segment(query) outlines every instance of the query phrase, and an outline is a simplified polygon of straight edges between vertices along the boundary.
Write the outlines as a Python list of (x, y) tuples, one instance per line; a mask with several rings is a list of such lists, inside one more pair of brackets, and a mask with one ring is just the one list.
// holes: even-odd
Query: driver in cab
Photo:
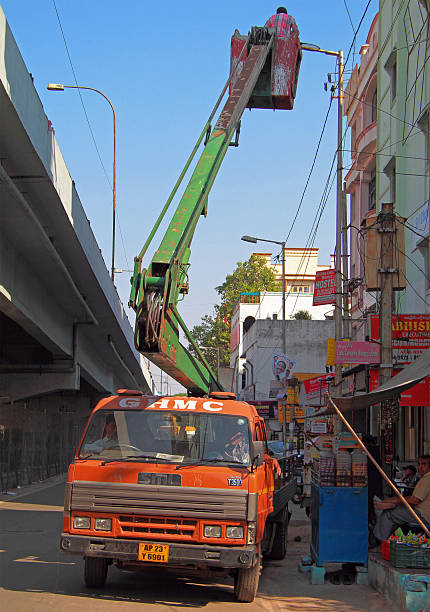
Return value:
[(91, 443), (85, 444), (85, 452), (89, 452), (100, 453), (104, 450), (113, 448), (118, 446), (118, 438), (117, 427), (114, 415), (108, 415), (104, 426), (102, 434), (102, 438)]

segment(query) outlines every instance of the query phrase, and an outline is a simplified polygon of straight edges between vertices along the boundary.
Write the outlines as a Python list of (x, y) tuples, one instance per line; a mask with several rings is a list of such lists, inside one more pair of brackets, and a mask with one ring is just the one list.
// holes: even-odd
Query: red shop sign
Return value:
[(332, 269), (316, 272), (313, 299), (313, 305), (319, 305), (334, 304), (336, 300), (335, 287), (335, 279), (336, 271)]
[[(400, 406), (430, 406), (430, 377), (428, 376), (414, 386), (403, 392), (400, 396)], [(379, 369), (370, 369), (369, 388), (370, 392), (374, 391), (379, 385)], [(394, 376), (402, 370), (399, 369), (394, 369)]]

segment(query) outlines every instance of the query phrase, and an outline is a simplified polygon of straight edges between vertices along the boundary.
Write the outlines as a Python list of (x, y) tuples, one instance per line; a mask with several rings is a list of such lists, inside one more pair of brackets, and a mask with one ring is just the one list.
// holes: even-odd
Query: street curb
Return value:
[(56, 475), (46, 479), (47, 480), (40, 481), (26, 485), (20, 488), (10, 489), (8, 492), (0, 493), (0, 504), (12, 502), (20, 498), (52, 487), (66, 481), (67, 473), (61, 473), (63, 474)]

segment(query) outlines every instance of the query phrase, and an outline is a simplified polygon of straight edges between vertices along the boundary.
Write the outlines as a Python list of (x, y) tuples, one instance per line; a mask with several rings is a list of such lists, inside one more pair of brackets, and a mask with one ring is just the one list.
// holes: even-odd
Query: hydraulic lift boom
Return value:
[[(229, 79), (184, 169), (140, 254), (135, 259), (129, 305), (136, 311), (135, 342), (136, 349), (188, 389), (189, 394), (198, 395), (222, 389), (178, 312), (177, 304), (188, 291), (187, 275), (190, 255), (190, 246), (198, 220), (202, 214), (206, 216), (208, 195), (230, 143), (237, 146), (241, 117), (251, 98), (263, 69), (269, 65), (269, 72), (275, 60), (276, 33), (265, 28), (253, 28), (248, 38), (242, 37), (240, 55), (235, 58)], [(142, 259), (198, 148), (205, 136), (205, 146), (169, 226), (147, 269), (142, 269)], [(229, 84), (230, 94), (212, 132), (211, 121)], [(179, 329), (181, 329), (199, 357), (194, 356), (179, 341)], [(293, 58), (297, 73), (294, 77), (296, 81), (300, 62)], [(301, 53), (297, 30), (297, 54)], [(231, 142), (236, 130), (236, 143)]]

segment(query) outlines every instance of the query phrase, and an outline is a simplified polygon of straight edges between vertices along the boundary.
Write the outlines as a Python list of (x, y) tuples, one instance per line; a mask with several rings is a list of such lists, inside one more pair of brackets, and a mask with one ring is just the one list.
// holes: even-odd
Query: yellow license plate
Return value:
[(169, 545), (154, 544), (146, 543), (140, 543), (138, 553), (138, 560), (148, 562), (154, 562), (165, 563), (168, 561), (169, 553)]

